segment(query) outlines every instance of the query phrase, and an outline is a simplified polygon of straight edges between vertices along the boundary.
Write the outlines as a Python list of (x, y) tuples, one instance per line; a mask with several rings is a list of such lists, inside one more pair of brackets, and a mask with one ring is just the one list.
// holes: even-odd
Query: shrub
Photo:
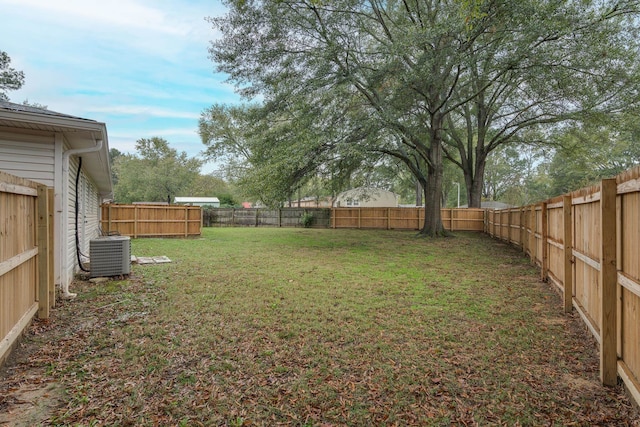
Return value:
[(304, 228), (309, 228), (313, 225), (314, 219), (314, 218), (313, 214), (306, 212), (300, 217), (300, 221)]

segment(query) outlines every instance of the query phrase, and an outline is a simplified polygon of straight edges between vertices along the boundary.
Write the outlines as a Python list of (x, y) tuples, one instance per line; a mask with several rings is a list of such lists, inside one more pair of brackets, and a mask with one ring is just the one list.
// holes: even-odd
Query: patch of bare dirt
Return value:
[(64, 394), (63, 388), (47, 373), (38, 354), (41, 339), (52, 335), (54, 324), (53, 320), (41, 320), (35, 319), (25, 332), (24, 335), (0, 369), (0, 427), (28, 427), (47, 424), (54, 410), (62, 405)]
[(569, 388), (573, 390), (586, 391), (596, 391), (602, 386), (598, 383), (575, 375), (569, 374), (565, 374), (563, 377), (563, 381), (567, 384)]
[(62, 389), (54, 382), (40, 384), (29, 382), (16, 387), (5, 390), (0, 398), (0, 426), (30, 427), (43, 424), (51, 417), (51, 411), (60, 405), (62, 401), (63, 393)]

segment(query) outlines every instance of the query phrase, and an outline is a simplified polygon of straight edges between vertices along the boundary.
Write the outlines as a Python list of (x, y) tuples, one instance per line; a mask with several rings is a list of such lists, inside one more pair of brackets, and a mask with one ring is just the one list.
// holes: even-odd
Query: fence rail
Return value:
[[(203, 220), (204, 226), (254, 226), (299, 227), (303, 226), (302, 219), (304, 215), (312, 215), (311, 227), (320, 228), (356, 228), (379, 229), (416, 230), (423, 228), (425, 208), (364, 208), (296, 208), (264, 209), (260, 208), (244, 209), (218, 208), (205, 210)], [(484, 231), (485, 209), (442, 209), (441, 213), (444, 227), (451, 231)]]
[(188, 237), (201, 235), (202, 221), (202, 212), (200, 206), (162, 205), (133, 205), (103, 204), (101, 208), (101, 226), (103, 233), (116, 233), (124, 236), (139, 237)]
[(52, 267), (53, 217), (52, 191), (45, 186), (4, 173), (0, 172), (0, 345), (0, 364), (4, 361), (20, 336), (36, 314), (41, 318), (48, 318), (50, 309), (55, 302), (55, 292)]
[(604, 180), (597, 186), (587, 188), (534, 205), (487, 212), (486, 233), (521, 248), (540, 268), (542, 279), (551, 282), (562, 294), (565, 312), (575, 308), (600, 346), (600, 375), (602, 383), (608, 385), (616, 384), (618, 376), (622, 379), (635, 400), (640, 402), (640, 166), (610, 179)]

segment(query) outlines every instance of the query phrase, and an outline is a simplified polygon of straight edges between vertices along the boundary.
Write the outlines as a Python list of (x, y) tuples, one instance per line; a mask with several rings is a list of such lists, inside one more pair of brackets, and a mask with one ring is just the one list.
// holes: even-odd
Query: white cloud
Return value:
[[(102, 40), (114, 50), (120, 50), (124, 47), (132, 48), (145, 55), (153, 55), (179, 63), (189, 58), (184, 57), (194, 51), (193, 46), (198, 44), (203, 60), (207, 55), (208, 41), (217, 36), (205, 20), (206, 16), (222, 15), (224, 9), (219, 1), (116, 0), (0, 0), (0, 5), (11, 9), (10, 15), (19, 16), (21, 21), (20, 33), (21, 37), (38, 38), (42, 46), (58, 41), (67, 45), (70, 52), (57, 51), (58, 54), (79, 54), (73, 46), (88, 40)], [(44, 49), (41, 53), (45, 55), (49, 53)], [(11, 21), (4, 25), (14, 25)], [(25, 27), (32, 31), (22, 31)]]
[(123, 27), (144, 29), (171, 34), (187, 34), (190, 29), (183, 24), (179, 25), (164, 12), (156, 8), (149, 7), (139, 2), (128, 0), (95, 1), (77, 0), (64, 0), (60, 1), (42, 0), (5, 0), (4, 3), (13, 4), (17, 7), (35, 9), (44, 14), (50, 19), (65, 19), (67, 26), (84, 26), (96, 28), (109, 28), (113, 31), (118, 31)]
[[(190, 138), (197, 137), (197, 131), (196, 127), (174, 127), (170, 128), (154, 128), (145, 130), (149, 135), (138, 136), (134, 136), (135, 140), (142, 138), (148, 138), (156, 136), (167, 139), (169, 136), (174, 137), (186, 137)], [(135, 132), (130, 130), (124, 131), (121, 130), (114, 133), (109, 133), (109, 137), (120, 138), (131, 138)]]
[(7, 51), (12, 59), (12, 66), (25, 72), (26, 80), (24, 87), (8, 94), (14, 102), (30, 101), (47, 105), (52, 110), (106, 123), (109, 134), (109, 146), (124, 152), (134, 153), (136, 139), (159, 136), (167, 139), (171, 146), (192, 156), (197, 156), (204, 147), (197, 135), (198, 119), (202, 110), (215, 103), (238, 103), (239, 99), (224, 75), (214, 72), (214, 65), (208, 58), (209, 41), (217, 36), (204, 17), (221, 15), (225, 9), (217, 0), (0, 0), (1, 20), (0, 31), (1, 49)]
[(158, 108), (150, 106), (122, 105), (113, 105), (111, 106), (100, 107), (92, 106), (87, 107), (87, 111), (92, 112), (120, 115), (138, 115), (156, 117), (165, 117), (189, 119), (193, 119), (197, 120), (200, 116), (200, 114), (196, 113)]

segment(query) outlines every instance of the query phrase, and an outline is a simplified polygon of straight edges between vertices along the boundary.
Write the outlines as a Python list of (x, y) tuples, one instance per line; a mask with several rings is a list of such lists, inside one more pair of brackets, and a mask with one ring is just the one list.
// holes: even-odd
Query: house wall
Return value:
[(78, 194), (78, 236), (81, 255), (89, 257), (90, 240), (99, 236), (99, 216), (100, 200), (96, 186), (82, 167), (77, 190), (76, 192), (76, 176), (79, 164), (79, 159), (73, 155), (69, 160), (69, 169), (67, 178), (67, 196), (66, 201), (67, 211), (65, 241), (65, 262), (62, 280), (66, 280), (68, 284), (80, 269), (77, 262), (76, 245), (76, 219), (75, 212), (76, 194)]
[(315, 208), (332, 207), (332, 197), (322, 197), (318, 199), (314, 198), (307, 198), (300, 200), (291, 200), (291, 207)]
[(7, 129), (0, 129), (0, 170), (19, 177), (39, 182), (50, 187), (54, 187), (54, 170), (55, 156), (54, 143), (55, 139), (53, 133), (26, 133), (18, 129), (5, 128)]
[[(79, 162), (76, 156), (69, 158), (69, 172), (63, 171), (62, 154), (68, 147), (62, 135), (51, 132), (28, 131), (10, 128), (0, 128), (0, 171), (47, 185), (55, 190), (54, 246), (63, 250), (55, 249), (54, 273), (56, 285), (69, 284), (78, 270), (76, 258), (75, 223), (75, 180)], [(79, 184), (79, 233), (81, 253), (89, 256), (89, 241), (99, 235), (100, 198), (95, 184), (83, 168)]]
[(396, 194), (385, 190), (371, 189), (367, 190), (359, 189), (354, 189), (342, 193), (337, 196), (335, 204), (335, 207), (397, 207), (398, 203)]

